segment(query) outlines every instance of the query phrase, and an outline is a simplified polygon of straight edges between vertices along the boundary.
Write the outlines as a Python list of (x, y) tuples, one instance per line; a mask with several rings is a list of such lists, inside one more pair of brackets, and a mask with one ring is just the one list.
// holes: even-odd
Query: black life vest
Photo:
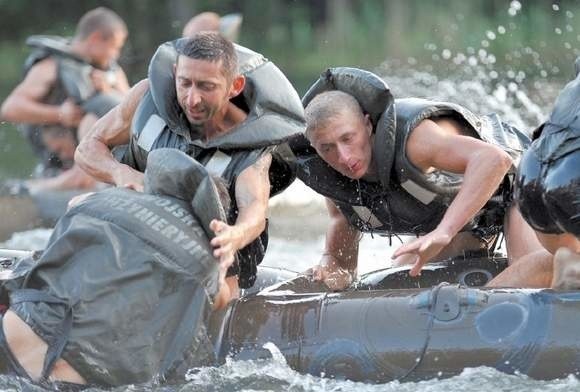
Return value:
[[(303, 132), (304, 127), (303, 110), (299, 97), (290, 83), (279, 69), (261, 55), (236, 44), (240, 72), (246, 77), (246, 87), (240, 96), (233, 99), (234, 103), (247, 110), (247, 118), (228, 133), (205, 142), (192, 132), (188, 121), (177, 102), (173, 69), (177, 56), (177, 45), (184, 43), (185, 38), (161, 44), (150, 63), (148, 72), (149, 88), (139, 105), (133, 118), (130, 144), (121, 161), (140, 171), (145, 171), (148, 153), (159, 148), (174, 148), (184, 152), (203, 164), (210, 173), (222, 177), (226, 182), (233, 202), (228, 221), (233, 224), (237, 216), (237, 208), (235, 204), (235, 183), (238, 175), (254, 163), (265, 153), (271, 153), (273, 158), (270, 170), (271, 196), (286, 188), (294, 180), (295, 175), (288, 161), (293, 156), (285, 141)], [(265, 230), (260, 237), (238, 253), (241, 287), (251, 287), (255, 279), (258, 264), (263, 258), (267, 243), (267, 234)]]
[(556, 100), (554, 108), (547, 121), (538, 128), (535, 133), (536, 138), (524, 155), (516, 176), (515, 199), (524, 218), (535, 230), (548, 234), (571, 233), (580, 238), (580, 109), (578, 102), (580, 98), (580, 77), (577, 73), (576, 79), (566, 85)]
[[(305, 139), (293, 143), (298, 165), (297, 176), (316, 191), (333, 200), (351, 224), (362, 232), (375, 232), (385, 234), (421, 234), (434, 230), (462, 185), (462, 175), (440, 171), (424, 174), (411, 164), (405, 153), (408, 136), (422, 120), (440, 117), (451, 117), (463, 124), (482, 140), (498, 145), (517, 161), (529, 141), (528, 137), (516, 129), (500, 121), (497, 115), (477, 116), (458, 105), (412, 98), (394, 100), (386, 83), (370, 72), (351, 68), (333, 68), (324, 73), (302, 99), (305, 106), (316, 95), (327, 90), (340, 90), (355, 96), (365, 113), (369, 114), (374, 127), (373, 155), (379, 182), (350, 179), (338, 173), (323, 161)], [(482, 235), (497, 231), (501, 226), (505, 207), (504, 194), (510, 191), (507, 179), (504, 186), (497, 194), (464, 229), (477, 231)]]

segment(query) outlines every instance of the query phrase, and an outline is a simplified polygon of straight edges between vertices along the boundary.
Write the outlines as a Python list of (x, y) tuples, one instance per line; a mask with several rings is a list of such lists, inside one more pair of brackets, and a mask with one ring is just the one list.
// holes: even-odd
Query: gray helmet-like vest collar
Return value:
[[(239, 72), (246, 77), (246, 85), (242, 94), (249, 111), (246, 120), (241, 123), (228, 133), (205, 142), (197, 139), (191, 142), (203, 148), (235, 149), (252, 147), (256, 148), (263, 147), (286, 141), (304, 129), (303, 110), (298, 96), (293, 87), (280, 70), (272, 63), (259, 54), (241, 46), (235, 45), (238, 58)], [(149, 86), (153, 101), (159, 114), (172, 131), (189, 139), (190, 129), (189, 124), (177, 101), (175, 85), (174, 64), (176, 63), (178, 46), (184, 44), (189, 38), (183, 38), (165, 43), (158, 48), (149, 65)], [(255, 75), (259, 69), (260, 75)]]
[[(346, 67), (339, 67), (326, 70), (310, 88), (304, 96), (302, 102), (305, 107), (317, 95), (326, 91), (337, 90), (347, 93), (356, 98), (365, 113), (369, 114), (373, 127), (374, 136), (373, 153), (375, 160), (375, 165), (380, 182), (386, 187), (389, 183), (389, 179), (395, 156), (395, 137), (396, 123), (394, 99), (387, 84), (379, 77), (371, 72), (359, 69)], [(336, 172), (319, 157), (319, 165), (323, 165), (330, 171)]]

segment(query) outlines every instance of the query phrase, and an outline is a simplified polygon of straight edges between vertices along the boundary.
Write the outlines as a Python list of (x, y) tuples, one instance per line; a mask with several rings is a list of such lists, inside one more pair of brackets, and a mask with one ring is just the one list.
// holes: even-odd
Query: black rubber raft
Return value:
[[(393, 380), (410, 381), (454, 376), (469, 367), (489, 366), (507, 373), (521, 373), (537, 379), (554, 379), (578, 374), (580, 367), (580, 341), (577, 327), (580, 320), (580, 293), (525, 289), (489, 289), (480, 287), (507, 266), (506, 258), (467, 255), (463, 258), (427, 265), (418, 279), (408, 277), (408, 268), (393, 268), (368, 273), (345, 292), (329, 292), (321, 285), (302, 275), (255, 292), (246, 294), (224, 311), (213, 315), (210, 325), (215, 350), (222, 362), (227, 355), (240, 360), (272, 358), (268, 343), (273, 343), (280, 351), (291, 368), (303, 373), (364, 382), (381, 383)], [(261, 270), (262, 279), (281, 272)]]
[[(344, 292), (331, 292), (321, 283), (313, 282), (309, 276), (277, 268), (261, 267), (254, 288), (244, 291), (242, 296), (223, 311), (213, 313), (208, 324), (208, 330), (218, 364), (225, 362), (226, 356), (235, 360), (259, 360), (272, 358), (274, 345), (290, 367), (301, 373), (371, 383), (385, 383), (393, 380), (410, 381), (449, 377), (461, 373), (464, 368), (484, 366), (492, 367), (506, 373), (521, 373), (536, 379), (553, 379), (580, 374), (580, 341), (577, 327), (580, 322), (580, 293), (530, 289), (489, 289), (480, 287), (506, 267), (507, 259), (475, 254), (426, 265), (419, 278), (409, 278), (407, 267), (383, 269), (366, 274)], [(10, 269), (11, 260), (5, 259), (0, 262)]]

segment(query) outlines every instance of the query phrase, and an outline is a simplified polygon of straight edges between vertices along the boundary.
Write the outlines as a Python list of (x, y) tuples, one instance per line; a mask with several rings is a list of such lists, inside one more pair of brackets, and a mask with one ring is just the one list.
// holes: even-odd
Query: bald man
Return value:
[(190, 37), (201, 31), (217, 31), (223, 36), (231, 41), (236, 41), (238, 37), (240, 28), (243, 18), (240, 14), (227, 14), (222, 17), (218, 14), (214, 12), (203, 12), (191, 18), (185, 26), (182, 33), (182, 37)]

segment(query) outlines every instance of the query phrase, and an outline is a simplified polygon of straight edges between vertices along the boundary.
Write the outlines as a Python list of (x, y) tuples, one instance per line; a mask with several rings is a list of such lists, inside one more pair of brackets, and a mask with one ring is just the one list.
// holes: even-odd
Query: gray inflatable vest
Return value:
[[(233, 224), (237, 215), (235, 200), (235, 183), (238, 175), (268, 151), (272, 154), (273, 160), (270, 170), (271, 196), (287, 187), (296, 178), (287, 160), (292, 156), (286, 141), (304, 131), (303, 109), (299, 97), (290, 83), (278, 68), (261, 55), (236, 44), (240, 72), (246, 77), (246, 87), (241, 95), (232, 101), (248, 112), (246, 120), (222, 136), (203, 142), (191, 127), (177, 102), (173, 69), (177, 56), (177, 46), (182, 44), (188, 39), (180, 39), (160, 45), (149, 65), (149, 88), (139, 105), (133, 119), (130, 145), (121, 161), (141, 171), (145, 170), (148, 153), (159, 148), (175, 148), (191, 156), (204, 165), (210, 173), (221, 177), (226, 181), (232, 200), (232, 206), (228, 221)], [(255, 279), (256, 267), (263, 257), (267, 244), (267, 231), (263, 235), (238, 253), (240, 271), (232, 270), (231, 274), (240, 274), (240, 287), (251, 287)]]
[[(45, 104), (58, 105), (64, 102), (67, 98), (71, 98), (88, 113), (92, 113), (99, 117), (101, 117), (120, 102), (122, 97), (118, 94), (102, 94), (95, 89), (90, 76), (95, 67), (73, 53), (70, 48), (70, 39), (56, 36), (46, 36), (36, 35), (28, 38), (25, 43), (34, 49), (25, 61), (24, 68), (25, 74), (37, 63), (49, 57), (53, 57), (57, 63), (57, 77), (55, 85), (43, 100)], [(47, 127), (63, 127), (59, 125), (51, 125), (41, 126), (34, 124), (21, 125), (22, 131), (29, 140), (36, 154), (43, 159), (50, 159), (42, 141), (40, 132)], [(107, 79), (111, 82), (115, 83), (118, 65), (114, 64), (109, 69), (105, 70)], [(68, 130), (76, 137), (76, 132), (73, 127)]]
[[(333, 68), (324, 73), (305, 95), (303, 102), (305, 106), (319, 93), (330, 90), (340, 90), (355, 96), (364, 112), (369, 114), (374, 127), (374, 138), (373, 153), (379, 182), (356, 181), (341, 175), (324, 162), (304, 138), (301, 143), (294, 143), (293, 147), (298, 157), (298, 177), (315, 190), (333, 200), (351, 224), (361, 231), (385, 234), (422, 234), (433, 230), (440, 221), (462, 184), (462, 175), (439, 171), (425, 175), (410, 163), (405, 153), (406, 142), (411, 131), (424, 119), (443, 117), (452, 117), (473, 131), (478, 138), (502, 147), (516, 162), (529, 142), (529, 138), (518, 130), (501, 122), (496, 115), (477, 116), (458, 105), (419, 99), (402, 99), (394, 100), (386, 83), (377, 76), (369, 72), (351, 68)], [(507, 180), (500, 191), (464, 229), (474, 231), (480, 235), (493, 234), (501, 228), (505, 206), (505, 199), (511, 188)]]
[(192, 367), (212, 364), (214, 359), (213, 348), (207, 337), (205, 324), (211, 311), (211, 301), (218, 288), (218, 262), (213, 256), (209, 241), (213, 235), (209, 227), (210, 219), (224, 219), (225, 215), (216, 187), (204, 167), (179, 151), (164, 149), (152, 153), (149, 167), (145, 175), (146, 194), (119, 188), (113, 188), (94, 194), (72, 209), (59, 221), (45, 251), (25, 277), (20, 288), (10, 293), (10, 307), (46, 341), (49, 347), (43, 375), (48, 375), (56, 359), (62, 357), (91, 384), (110, 386), (157, 381), (183, 380), (185, 372)]

